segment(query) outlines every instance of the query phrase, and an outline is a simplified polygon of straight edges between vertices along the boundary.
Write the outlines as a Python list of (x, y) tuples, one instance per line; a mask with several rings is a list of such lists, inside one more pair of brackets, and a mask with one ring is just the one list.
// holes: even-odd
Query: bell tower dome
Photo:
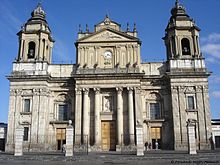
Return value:
[(176, 0), (175, 6), (172, 8), (171, 12), (171, 16), (165, 31), (165, 35), (164, 39), (167, 51), (167, 60), (176, 59), (189, 59), (200, 58), (201, 56), (199, 42), (199, 36), (200, 28), (196, 26), (195, 22), (189, 16), (186, 12), (186, 10), (184, 6), (180, 4), (178, 0)]
[(46, 14), (42, 7), (40, 3), (38, 3), (37, 7), (33, 10), (31, 14), (31, 18), (21, 27), (21, 29), (17, 34), (19, 37), (19, 49), (17, 62), (31, 62), (42, 61), (46, 62), (51, 63), (51, 59), (52, 49), (54, 41), (51, 35), (51, 31), (45, 18), (46, 18)]

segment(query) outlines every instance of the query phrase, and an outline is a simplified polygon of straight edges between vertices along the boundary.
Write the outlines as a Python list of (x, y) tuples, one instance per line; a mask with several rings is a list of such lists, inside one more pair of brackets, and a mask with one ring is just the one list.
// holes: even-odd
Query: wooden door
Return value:
[(115, 150), (116, 148), (116, 131), (115, 122), (113, 121), (106, 121), (102, 122), (102, 148), (104, 151), (108, 151)]
[(64, 128), (57, 128), (56, 132), (57, 146), (57, 150), (61, 150), (64, 143), (65, 145), (66, 143), (66, 129)]
[(160, 150), (161, 146), (161, 128), (159, 127), (152, 127), (151, 130), (151, 138), (152, 148), (155, 149), (156, 149), (156, 141), (158, 143), (158, 147)]

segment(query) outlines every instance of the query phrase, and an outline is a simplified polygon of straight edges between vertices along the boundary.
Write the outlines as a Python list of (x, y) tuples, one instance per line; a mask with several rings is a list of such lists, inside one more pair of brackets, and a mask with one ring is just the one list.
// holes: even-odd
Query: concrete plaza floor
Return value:
[(123, 155), (119, 152), (106, 152), (96, 153), (92, 152), (87, 155), (75, 155), (72, 157), (66, 157), (61, 153), (54, 152), (54, 153), (48, 152), (50, 153), (24, 153), (24, 155), (20, 157), (16, 157), (11, 153), (0, 153), (0, 165), (58, 165), (91, 165), (95, 164), (100, 165), (98, 164), (109, 165), (121, 165), (125, 164), (134, 165), (161, 165), (178, 164), (189, 165), (187, 164), (198, 165), (220, 165), (220, 150), (210, 151), (201, 151), (196, 155), (190, 155), (186, 152), (174, 151), (164, 151), (156, 150), (158, 151), (151, 150), (153, 151), (147, 151), (144, 156), (128, 155)]

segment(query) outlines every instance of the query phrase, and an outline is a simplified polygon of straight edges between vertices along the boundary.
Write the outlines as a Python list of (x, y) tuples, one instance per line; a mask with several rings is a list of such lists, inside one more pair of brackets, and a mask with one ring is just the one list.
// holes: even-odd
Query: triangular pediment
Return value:
[(78, 40), (78, 42), (97, 42), (101, 41), (99, 42), (106, 41), (104, 42), (109, 41), (136, 41), (139, 39), (135, 37), (134, 37), (122, 32), (114, 31), (116, 30), (107, 29), (103, 29), (103, 30), (91, 34)]

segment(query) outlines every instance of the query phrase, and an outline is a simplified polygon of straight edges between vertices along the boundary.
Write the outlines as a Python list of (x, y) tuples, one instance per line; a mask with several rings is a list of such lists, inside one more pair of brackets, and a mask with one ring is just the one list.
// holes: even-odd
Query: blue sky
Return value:
[[(122, 25), (122, 29), (126, 29), (127, 22), (131, 23), (129, 28), (133, 28), (133, 23), (136, 22), (139, 37), (142, 41), (141, 56), (142, 54), (142, 61), (161, 61), (167, 58), (164, 44), (162, 38), (170, 16), (170, 9), (174, 6), (175, 0), (89, 0), (41, 0), (43, 7), (47, 14), (46, 17), (52, 31), (53, 36), (56, 41), (53, 51), (53, 60), (55, 64), (60, 62), (71, 63), (75, 62), (75, 51), (74, 43), (76, 40), (78, 29), (78, 25), (81, 24), (84, 30), (87, 23), (91, 32), (93, 31), (94, 25), (103, 20), (107, 13), (112, 20), (116, 21)], [(203, 54), (206, 59), (206, 64), (209, 70), (213, 72), (209, 80), (209, 87), (210, 99), (212, 118), (220, 118), (220, 43), (220, 12), (219, 8), (220, 4), (220, 0), (179, 0), (185, 6), (189, 15), (195, 20), (197, 24), (202, 30), (200, 34), (200, 42)], [(0, 122), (7, 122), (9, 91), (9, 82), (5, 76), (10, 74), (12, 70), (12, 63), (17, 56), (18, 48), (18, 38), (16, 34), (20, 29), (21, 25), (29, 19), (32, 11), (40, 0), (0, 0), (0, 58), (0, 106)]]

